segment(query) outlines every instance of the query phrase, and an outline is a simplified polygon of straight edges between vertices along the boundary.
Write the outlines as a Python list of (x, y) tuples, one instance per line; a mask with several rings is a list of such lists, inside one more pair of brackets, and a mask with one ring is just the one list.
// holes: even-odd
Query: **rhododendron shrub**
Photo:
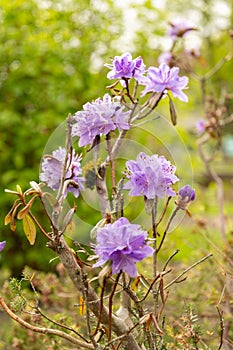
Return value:
[[(30, 245), (35, 244), (37, 234), (46, 236), (48, 248), (52, 249), (76, 288), (80, 313), (86, 324), (85, 334), (81, 334), (64, 323), (58, 326), (64, 329), (41, 328), (26, 322), (12, 312), (1, 297), (1, 305), (10, 316), (22, 325), (34, 331), (58, 336), (82, 349), (124, 349), (129, 350), (164, 349), (164, 311), (169, 294), (166, 292), (177, 282), (184, 282), (185, 278), (180, 279), (192, 266), (173, 280), (170, 276), (172, 259), (178, 251), (171, 253), (163, 268), (160, 263), (162, 249), (167, 239), (167, 234), (178, 212), (183, 215), (190, 214), (189, 206), (195, 199), (196, 193), (190, 184), (182, 184), (182, 172), (177, 173), (177, 167), (171, 155), (158, 153), (152, 154), (141, 151), (133, 158), (127, 158), (127, 147), (123, 151), (126, 159), (116, 173), (116, 160), (127, 134), (134, 139), (134, 128), (150, 118), (162, 100), (169, 105), (169, 111), (172, 124), (176, 124), (177, 118), (174, 103), (175, 98), (188, 103), (188, 97), (184, 92), (188, 87), (188, 78), (181, 73), (179, 67), (171, 67), (163, 61), (159, 66), (146, 67), (142, 56), (134, 57), (128, 51), (114, 58), (105, 64), (108, 79), (114, 81), (108, 88), (108, 93), (84, 104), (82, 109), (66, 118), (66, 139), (61, 141), (61, 145), (42, 157), (39, 183), (32, 181), (29, 189), (23, 192), (19, 185), (16, 190), (5, 190), (16, 197), (14, 204), (4, 220), (14, 232), (16, 228), (16, 220), (22, 220), (25, 233)], [(86, 249), (79, 239), (70, 246), (72, 238), (67, 239), (66, 232), (71, 229), (75, 216), (78, 212), (83, 193), (90, 189), (97, 194), (99, 205), (99, 220), (87, 233), (89, 240)], [(181, 38), (195, 28), (187, 22), (172, 22), (169, 34), (173, 40)], [(125, 208), (128, 199), (130, 207), (139, 201), (144, 205), (142, 214), (146, 218), (141, 223), (127, 216)], [(36, 201), (40, 203), (50, 229), (33, 215), (33, 207)], [(38, 302), (33, 306), (35, 312), (43, 318)], [(195, 266), (210, 257), (210, 253), (192, 265)], [(8, 249), (5, 241), (0, 243), (0, 251)], [(88, 153), (93, 159), (85, 165), (85, 157)], [(67, 197), (72, 198), (73, 207), (67, 206)], [(199, 125), (198, 133), (204, 133), (207, 129)], [(79, 226), (72, 228), (77, 231), (75, 236), (79, 238)], [(31, 283), (36, 294), (32, 277)], [(159, 126), (159, 118), (155, 123)], [(145, 221), (150, 223), (145, 227)], [(89, 176), (91, 172), (91, 184)]]

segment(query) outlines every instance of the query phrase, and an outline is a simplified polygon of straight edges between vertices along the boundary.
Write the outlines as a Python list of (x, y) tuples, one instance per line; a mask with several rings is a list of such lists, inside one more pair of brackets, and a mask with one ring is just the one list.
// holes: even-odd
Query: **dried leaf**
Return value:
[(99, 284), (102, 288), (104, 284), (104, 279), (109, 277), (111, 276), (112, 268), (110, 262), (108, 262), (104, 268), (102, 268), (98, 276), (98, 277)]
[(151, 324), (153, 317), (152, 318), (152, 313), (148, 313), (150, 314), (147, 314), (141, 317), (139, 321), (139, 324), (143, 324), (146, 323), (146, 330), (149, 331), (150, 329)]
[(10, 229), (14, 232), (16, 229), (16, 221), (14, 217), (12, 215), (10, 225)]
[(23, 228), (26, 236), (28, 240), (31, 245), (34, 245), (36, 237), (36, 228), (34, 223), (32, 219), (29, 215), (25, 215), (27, 216), (24, 216), (22, 220), (23, 220)]
[(17, 215), (17, 219), (21, 220), (22, 218), (23, 220), (23, 216), (24, 218), (26, 214), (27, 215), (36, 197), (35, 195), (34, 198), (33, 196), (29, 202), (28, 202), (24, 208), (19, 211)]
[(132, 291), (136, 292), (137, 289), (141, 278), (141, 276), (137, 276), (132, 283), (131, 286)]
[(16, 223), (15, 218), (16, 212), (18, 208), (21, 204), (21, 201), (20, 204), (18, 198), (14, 203), (11, 209), (7, 215), (5, 217), (5, 222), (4, 220), (5, 225), (11, 224), (10, 225), (10, 227), (12, 231), (15, 231), (16, 227)]
[(156, 318), (154, 314), (152, 314), (152, 319), (156, 330), (161, 334), (163, 334), (163, 332), (159, 326)]
[(79, 314), (82, 316), (84, 316), (86, 311), (86, 307), (85, 302), (82, 296), (80, 296), (79, 299)]
[(31, 209), (27, 206), (24, 207), (24, 208), (19, 211), (17, 215), (17, 219), (21, 220), (22, 219), (27, 215), (28, 215), (29, 209)]
[(139, 324), (143, 324), (147, 322), (148, 322), (148, 321), (151, 317), (151, 315), (149, 314), (145, 314), (147, 315), (142, 316), (139, 321)]
[(165, 304), (164, 289), (164, 287), (163, 278), (161, 277), (159, 285), (159, 289), (161, 298), (163, 304)]
[(5, 216), (4, 223), (6, 225), (8, 225), (11, 221), (12, 214), (11, 216), (12, 212), (12, 208), (9, 213)]

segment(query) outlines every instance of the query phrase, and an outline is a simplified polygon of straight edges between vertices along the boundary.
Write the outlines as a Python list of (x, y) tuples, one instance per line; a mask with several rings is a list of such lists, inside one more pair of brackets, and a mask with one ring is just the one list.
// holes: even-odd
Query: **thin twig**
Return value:
[(170, 201), (172, 197), (170, 197), (172, 196), (168, 197), (162, 212), (156, 224), (156, 226), (157, 228), (162, 221), (164, 217), (168, 207)]
[(130, 297), (131, 299), (134, 303), (137, 309), (139, 317), (142, 317), (144, 315), (144, 311), (137, 296), (132, 290), (129, 286), (130, 285), (124, 285), (123, 287), (126, 292)]
[(103, 307), (104, 294), (106, 283), (106, 275), (103, 279), (103, 285), (101, 290), (100, 301), (100, 307), (99, 316), (97, 322), (96, 328), (94, 332), (92, 334), (93, 338), (97, 333), (101, 322), (102, 311)]
[(111, 339), (112, 320), (112, 313), (113, 299), (118, 283), (121, 273), (121, 270), (117, 275), (109, 298), (109, 325), (108, 323), (109, 328), (108, 341), (112, 340)]
[(36, 307), (36, 309), (39, 313), (39, 314), (50, 322), (56, 325), (72, 332), (76, 334), (77, 335), (86, 342), (88, 342), (86, 338), (73, 328), (60, 323), (50, 318), (42, 312), (40, 308), (38, 307)]
[(109, 132), (106, 136), (107, 149), (108, 153), (109, 159), (111, 170), (112, 189), (112, 197), (114, 198), (116, 195), (116, 182), (115, 169), (115, 165), (114, 158), (112, 156), (112, 152), (111, 141), (110, 134)]
[(91, 331), (90, 314), (90, 308), (88, 302), (89, 297), (88, 292), (88, 283), (86, 275), (81, 267), (81, 271), (83, 286), (83, 296), (85, 301), (86, 307), (86, 323), (89, 337), (95, 349), (96, 349), (98, 345), (97, 344), (93, 335)]
[[(156, 225), (157, 211), (158, 201), (158, 197), (156, 196), (153, 203), (152, 208), (152, 225), (153, 245), (154, 250), (153, 257), (153, 278), (155, 279), (157, 275), (157, 229)], [(154, 305), (154, 313), (157, 317), (158, 303), (158, 294), (156, 290), (156, 286), (153, 284), (152, 288)]]
[(204, 79), (207, 80), (211, 78), (217, 71), (221, 69), (224, 64), (232, 59), (233, 55), (232, 53), (229, 53), (219, 61), (217, 63), (214, 67), (209, 70), (209, 72), (208, 72), (204, 75)]
[(163, 271), (165, 271), (169, 263), (177, 253), (179, 253), (180, 250), (178, 248), (167, 260), (165, 263), (164, 268), (163, 266)]
[(50, 236), (44, 229), (40, 224), (34, 215), (29, 211), (28, 213), (29, 215), (38, 227), (44, 236), (45, 235), (51, 242), (52, 240), (52, 238)]
[(152, 227), (153, 245), (154, 250), (153, 259), (153, 277), (155, 278), (157, 274), (157, 230), (156, 221), (157, 213), (158, 197), (156, 196), (153, 203), (152, 208), (152, 213), (151, 211), (152, 219)]
[(220, 310), (218, 306), (216, 306), (217, 311), (218, 311), (220, 323), (220, 343), (218, 349), (219, 350), (222, 348), (224, 335), (224, 326), (223, 311)]
[(157, 249), (157, 253), (159, 252), (162, 246), (164, 241), (169, 228), (172, 221), (173, 220), (177, 213), (180, 208), (177, 206), (173, 212), (167, 224), (166, 228), (164, 232), (161, 240), (159, 245)]
[(119, 344), (117, 345), (116, 350), (118, 350), (120, 348), (120, 344), (121, 345), (123, 340), (126, 335), (128, 335), (139, 325), (140, 321), (138, 321), (138, 322), (126, 332), (128, 333), (120, 337), (114, 339), (113, 342), (118, 341), (116, 340), (120, 340)]
[(209, 258), (213, 256), (213, 254), (211, 253), (209, 254), (196, 262), (186, 269), (174, 279), (164, 287), (164, 290), (168, 289), (169, 287), (175, 283), (179, 283), (178, 282), (182, 276), (183, 276), (188, 272), (199, 264), (203, 262)]
[(32, 331), (35, 332), (43, 334), (49, 334), (57, 336), (62, 338), (78, 346), (78, 348), (94, 349), (93, 345), (85, 342), (83, 342), (66, 333), (59, 330), (52, 329), (44, 327), (38, 327), (30, 324), (24, 320), (14, 313), (12, 311), (7, 305), (2, 297), (0, 295), (0, 304), (9, 316), (23, 327)]
[(169, 270), (165, 272), (165, 271), (159, 274), (154, 278), (149, 287), (145, 295), (144, 296), (144, 297), (137, 301), (140, 303), (146, 299), (155, 283), (158, 279), (170, 272), (171, 272), (171, 269), (169, 269)]
[[(132, 118), (132, 121), (139, 120), (145, 118), (150, 114), (151, 114), (153, 110), (157, 107), (164, 94), (164, 92), (159, 92), (161, 93), (153, 93), (146, 102), (141, 108), (137, 114)], [(147, 112), (143, 112), (147, 110)]]

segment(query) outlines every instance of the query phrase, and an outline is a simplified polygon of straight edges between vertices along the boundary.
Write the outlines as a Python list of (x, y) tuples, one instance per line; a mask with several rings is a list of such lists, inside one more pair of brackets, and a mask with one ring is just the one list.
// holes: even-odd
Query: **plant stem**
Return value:
[(213, 256), (213, 254), (209, 253), (211, 254), (209, 254), (203, 258), (199, 260), (190, 266), (181, 273), (174, 279), (163, 288), (165, 290), (169, 288), (169, 287), (175, 283), (178, 283), (181, 277), (183, 276), (189, 271), (195, 267), (199, 264), (203, 262), (209, 258)]
[(116, 277), (111, 293), (109, 299), (109, 314), (108, 331), (108, 341), (112, 340), (111, 339), (112, 322), (112, 311), (113, 299), (115, 292), (116, 289), (118, 284), (121, 273), (121, 270)]
[(52, 329), (44, 327), (38, 327), (30, 324), (11, 311), (7, 305), (2, 297), (0, 295), (0, 304), (2, 307), (11, 318), (17, 322), (23, 327), (35, 332), (43, 334), (49, 334), (57, 336), (62, 338), (76, 345), (77, 345), (78, 349), (84, 349), (82, 348), (89, 349), (94, 349), (93, 345), (79, 340), (62, 331), (54, 329)]
[[(158, 198), (156, 195), (152, 208), (152, 226), (153, 246), (154, 250), (153, 257), (153, 278), (156, 279), (157, 273), (157, 227), (156, 223), (157, 211)], [(158, 306), (158, 295), (155, 284), (154, 284), (152, 289), (153, 293), (154, 303), (154, 314), (156, 318)]]
[(152, 228), (153, 246), (154, 250), (153, 259), (153, 277), (155, 278), (157, 274), (157, 227), (156, 223), (157, 209), (158, 197), (156, 196), (154, 200), (154, 202), (152, 208)]
[(166, 228), (164, 232), (161, 240), (159, 245), (157, 249), (157, 253), (158, 253), (162, 246), (165, 239), (166, 235), (171, 223), (179, 209), (181, 208), (177, 207), (176, 207), (171, 216), (167, 224)]
[(114, 158), (112, 156), (112, 151), (111, 142), (110, 133), (106, 135), (107, 150), (108, 152), (109, 159), (111, 170), (112, 189), (112, 197), (114, 198), (116, 194), (116, 184), (115, 169), (115, 165)]

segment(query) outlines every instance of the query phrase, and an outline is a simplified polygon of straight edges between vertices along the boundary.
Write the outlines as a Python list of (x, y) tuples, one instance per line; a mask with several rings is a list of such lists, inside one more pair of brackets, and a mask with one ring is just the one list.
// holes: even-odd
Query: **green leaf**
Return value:
[(34, 223), (32, 219), (29, 215), (25, 215), (27, 216), (24, 216), (22, 220), (23, 220), (23, 228), (26, 236), (28, 240), (31, 245), (34, 245), (36, 237), (36, 228)]

